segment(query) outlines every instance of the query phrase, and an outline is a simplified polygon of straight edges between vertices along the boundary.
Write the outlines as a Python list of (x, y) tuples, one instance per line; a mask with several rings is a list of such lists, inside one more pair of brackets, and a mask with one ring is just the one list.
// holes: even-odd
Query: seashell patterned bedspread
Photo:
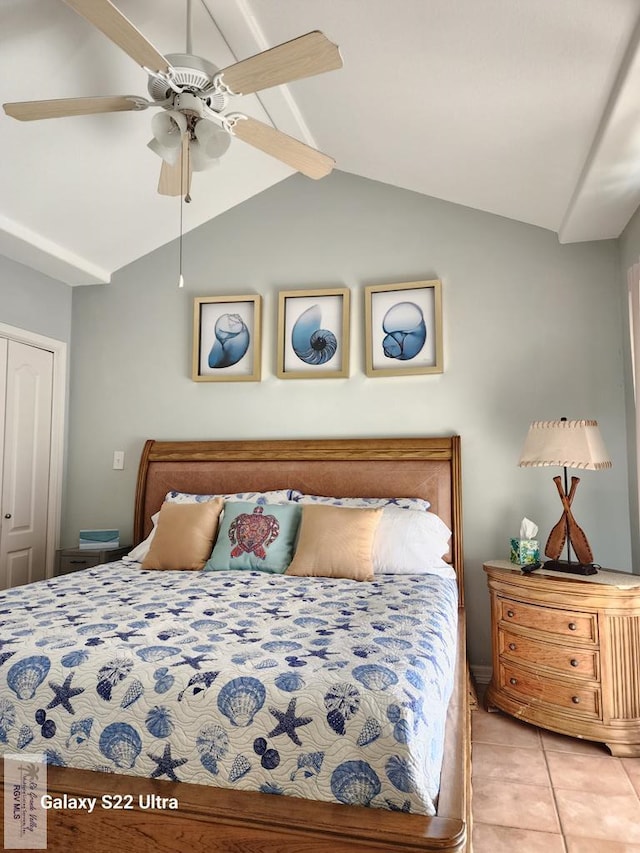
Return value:
[(50, 764), (302, 797), (433, 815), (438, 790), (447, 704), (452, 690), (456, 643), (457, 597), (455, 581), (434, 576), (381, 575), (371, 584), (339, 579), (301, 578), (253, 572), (151, 572), (117, 562), (0, 593), (0, 752), (44, 752)]

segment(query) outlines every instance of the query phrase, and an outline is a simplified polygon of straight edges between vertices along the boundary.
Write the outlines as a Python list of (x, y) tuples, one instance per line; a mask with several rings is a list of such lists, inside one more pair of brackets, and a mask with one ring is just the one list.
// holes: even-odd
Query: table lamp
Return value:
[[(555, 421), (537, 421), (532, 423), (527, 434), (519, 463), (519, 467), (539, 467), (558, 466), (564, 469), (564, 483), (559, 475), (553, 478), (559, 493), (563, 508), (562, 516), (550, 532), (545, 549), (546, 556), (550, 558), (543, 566), (547, 569), (585, 575), (595, 574), (597, 570), (593, 563), (593, 554), (585, 534), (574, 518), (571, 507), (580, 478), (572, 475), (570, 488), (568, 487), (567, 468), (598, 470), (611, 467), (612, 463), (606, 450), (596, 420), (569, 420), (563, 418)], [(567, 560), (560, 559), (565, 542), (567, 550)], [(572, 546), (576, 559), (572, 559), (571, 550)]]

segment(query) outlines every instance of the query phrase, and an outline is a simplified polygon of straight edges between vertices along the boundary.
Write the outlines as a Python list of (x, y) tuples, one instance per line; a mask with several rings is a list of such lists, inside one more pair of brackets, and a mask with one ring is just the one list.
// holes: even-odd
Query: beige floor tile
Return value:
[(565, 849), (563, 844), (562, 837), (558, 834), (484, 824), (476, 822), (473, 829), (473, 853), (513, 853), (517, 851), (524, 853), (564, 853)]
[(540, 730), (536, 727), (522, 722), (500, 712), (489, 713), (481, 709), (472, 714), (472, 725), (473, 741), (487, 743), (493, 743), (508, 746), (516, 746), (528, 748), (540, 748)]
[(608, 841), (601, 839), (593, 839), (568, 836), (565, 839), (567, 847), (567, 853), (640, 853), (640, 845), (614, 841)]
[(610, 755), (609, 751), (604, 744), (579, 738), (567, 736), (545, 730), (541, 730), (541, 735), (543, 747), (546, 751), (574, 752), (598, 755)]
[[(550, 786), (550, 780), (544, 753), (541, 749), (526, 749), (515, 747), (477, 742), (473, 745), (472, 758), (472, 767), (474, 780), (481, 777), (521, 782), (525, 780), (527, 784)], [(620, 768), (626, 780), (626, 773)]]
[(640, 797), (640, 758), (623, 758), (621, 761), (623, 767), (627, 773), (635, 790), (637, 795)]
[(574, 789), (599, 793), (605, 791), (609, 794), (630, 794), (634, 792), (628, 776), (620, 760), (609, 755), (556, 752), (550, 751), (546, 753), (551, 781), (554, 788)]
[(610, 794), (605, 788), (602, 793), (554, 788), (555, 795), (563, 833), (568, 836), (577, 836), (636, 844), (640, 844), (640, 801), (635, 794)]
[(558, 834), (560, 830), (551, 788), (512, 782), (506, 783), (501, 780), (479, 778), (473, 782), (473, 813), (476, 820), (482, 823), (527, 829)]

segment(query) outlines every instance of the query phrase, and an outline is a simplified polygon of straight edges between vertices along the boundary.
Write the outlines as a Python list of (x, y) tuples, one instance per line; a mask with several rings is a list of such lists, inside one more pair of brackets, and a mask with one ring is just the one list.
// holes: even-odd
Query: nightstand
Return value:
[(104, 549), (91, 549), (69, 548), (58, 550), (56, 556), (55, 576), (61, 575), (96, 566), (101, 564), (118, 560), (130, 552), (133, 546), (129, 545), (124, 547)]
[(491, 601), (493, 675), (484, 697), (487, 710), (499, 709), (532, 724), (567, 735), (604, 742), (614, 756), (640, 757), (640, 576), (602, 569), (594, 576), (580, 576), (539, 570), (526, 576), (514, 563), (498, 560), (485, 563)]

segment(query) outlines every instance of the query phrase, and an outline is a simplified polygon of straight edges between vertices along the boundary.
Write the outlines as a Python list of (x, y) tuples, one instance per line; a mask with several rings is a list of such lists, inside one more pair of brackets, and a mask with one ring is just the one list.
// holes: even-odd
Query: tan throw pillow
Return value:
[(363, 581), (373, 581), (372, 549), (375, 532), (382, 514), (382, 509), (358, 509), (321, 505), (304, 505), (298, 543), (293, 560), (285, 575), (345, 578)]
[(224, 503), (222, 497), (206, 502), (190, 504), (174, 504), (165, 502), (161, 507), (156, 530), (149, 552), (142, 563), (142, 569), (183, 570), (201, 570), (211, 554), (218, 527), (218, 522)]

